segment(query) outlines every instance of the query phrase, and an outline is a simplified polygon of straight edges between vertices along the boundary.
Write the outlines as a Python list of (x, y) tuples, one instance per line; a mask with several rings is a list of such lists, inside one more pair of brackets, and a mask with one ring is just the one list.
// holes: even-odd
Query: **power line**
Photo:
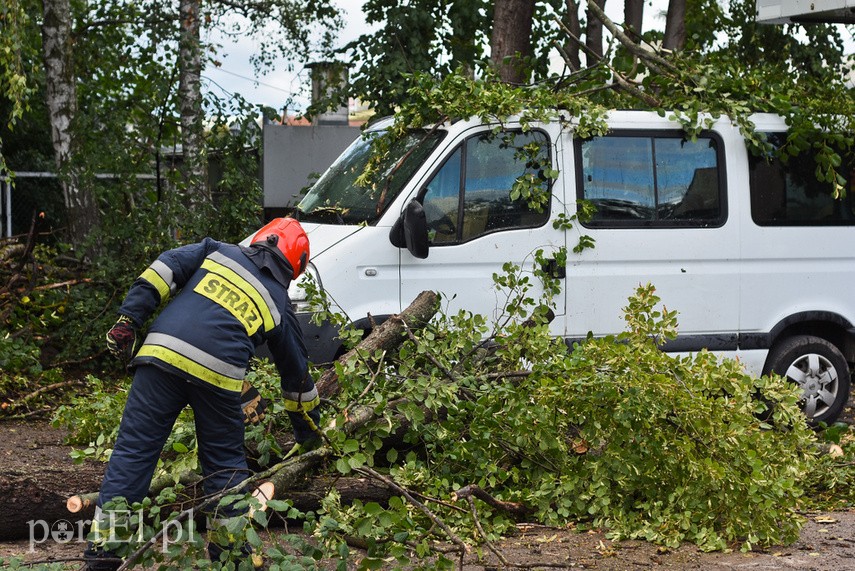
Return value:
[(215, 70), (224, 73), (246, 80), (251, 81), (260, 85), (276, 90), (280, 91), (289, 95), (294, 95), (294, 92), (282, 88), (277, 86), (260, 81), (258, 79), (246, 76), (233, 72), (227, 70), (221, 67), (219, 67)]

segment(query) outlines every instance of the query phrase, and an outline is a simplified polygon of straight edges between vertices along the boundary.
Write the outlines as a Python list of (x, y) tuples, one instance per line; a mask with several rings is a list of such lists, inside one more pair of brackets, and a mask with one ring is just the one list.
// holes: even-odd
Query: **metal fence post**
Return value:
[(5, 183), (5, 199), (4, 201), (6, 209), (6, 237), (11, 238), (12, 234), (12, 214), (11, 191), (11, 180), (6, 176)]
[[(5, 173), (0, 176), (0, 236), (11, 237), (11, 183), (10, 178)], [(4, 226), (3, 219), (3, 215), (4, 211), (6, 221)], [(3, 231), (5, 225), (5, 234)]]

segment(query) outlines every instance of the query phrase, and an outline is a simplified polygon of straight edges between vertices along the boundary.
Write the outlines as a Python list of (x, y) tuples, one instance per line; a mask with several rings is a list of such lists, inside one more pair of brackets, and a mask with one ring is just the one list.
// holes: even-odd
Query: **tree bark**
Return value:
[(528, 81), (529, 71), (524, 59), (531, 56), (531, 35), (534, 10), (534, 0), (496, 0), (494, 7), (494, 19), (490, 43), (492, 64), (498, 71), (500, 80), (507, 83), (521, 84)]
[[(436, 293), (429, 291), (425, 291), (418, 295), (415, 299), (401, 314), (391, 317), (377, 327), (353, 349), (338, 359), (344, 362), (352, 356), (358, 354), (368, 356), (372, 355), (378, 350), (388, 350), (396, 347), (401, 343), (407, 327), (417, 329), (425, 325), (431, 319), (438, 309), (438, 299)], [(316, 383), (319, 395), (323, 398), (329, 398), (338, 393), (339, 389), (338, 377), (333, 366), (323, 373)]]
[(685, 24), (686, 8), (686, 0), (670, 0), (666, 18), (666, 24), (663, 41), (663, 48), (670, 50), (680, 50), (685, 46), (686, 38)]
[(52, 144), (57, 171), (62, 175), (61, 180), (68, 224), (68, 239), (76, 246), (80, 246), (99, 219), (97, 206), (90, 192), (81, 186), (73, 159), (74, 143), (72, 127), (77, 113), (77, 96), (73, 65), (73, 41), (71, 35), (71, 15), (70, 0), (43, 0), (42, 42), (45, 73), (45, 100), (50, 119)]
[(202, 45), (200, 37), (201, 23), (201, 0), (181, 0), (179, 9), (180, 23), (180, 33), (178, 58), (179, 80), (180, 115), (183, 161), (186, 189), (190, 207), (210, 202), (210, 193), (208, 188), (207, 159), (205, 150), (204, 129), (201, 89)]
[(625, 0), (624, 17), (625, 28), (628, 36), (637, 42), (641, 37), (642, 33), (644, 4), (644, 0)]
[[(586, 63), (588, 67), (596, 66), (602, 58), (603, 54), (603, 35), (602, 31), (603, 27), (602, 23), (589, 8), (586, 12), (587, 19), (586, 28), (586, 45), (588, 49), (586, 52)], [(604, 8), (606, 0), (593, 0), (600, 9)]]
[(563, 20), (564, 24), (572, 35), (567, 40), (564, 45), (565, 59), (571, 71), (575, 72), (581, 70), (581, 62), (580, 53), (581, 47), (577, 39), (581, 37), (581, 26), (578, 13), (579, 9), (579, 5), (578, 0), (566, 0), (566, 11)]

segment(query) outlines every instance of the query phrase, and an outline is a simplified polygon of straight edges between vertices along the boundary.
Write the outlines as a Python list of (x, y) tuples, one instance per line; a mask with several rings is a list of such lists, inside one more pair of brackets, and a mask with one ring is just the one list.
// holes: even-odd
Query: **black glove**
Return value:
[(243, 411), (245, 424), (257, 424), (264, 419), (268, 401), (261, 396), (258, 390), (247, 381), (243, 381), (241, 396), (241, 406)]
[(107, 347), (110, 353), (122, 360), (124, 362), (129, 362), (136, 350), (137, 337), (136, 330), (131, 319), (126, 316), (120, 316), (116, 323), (106, 335)]

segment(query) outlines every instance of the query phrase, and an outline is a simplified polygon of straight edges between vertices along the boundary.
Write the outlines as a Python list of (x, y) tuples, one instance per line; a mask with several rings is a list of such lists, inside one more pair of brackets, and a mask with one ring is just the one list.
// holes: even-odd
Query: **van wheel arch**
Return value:
[[(840, 314), (824, 311), (799, 312), (785, 318), (771, 329), (768, 339), (772, 342), (767, 346), (773, 348), (785, 339), (799, 335), (810, 335), (824, 339), (836, 346), (849, 364), (855, 363), (855, 326)], [(768, 358), (766, 364), (768, 368)]]

